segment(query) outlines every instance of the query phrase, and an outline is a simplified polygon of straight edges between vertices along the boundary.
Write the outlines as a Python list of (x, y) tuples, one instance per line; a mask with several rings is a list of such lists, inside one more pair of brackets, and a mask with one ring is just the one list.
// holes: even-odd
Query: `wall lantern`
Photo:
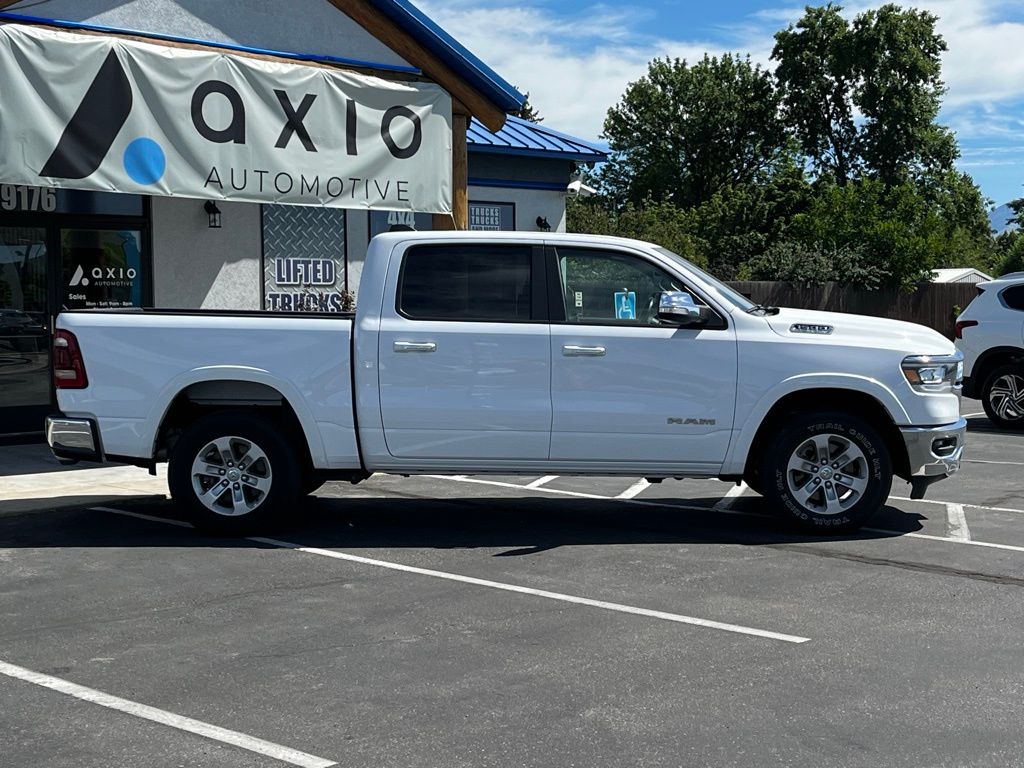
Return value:
[(218, 229), (222, 227), (221, 212), (220, 210), (214, 201), (206, 201), (204, 205), (204, 209), (209, 218), (209, 228), (214, 229)]
[(546, 217), (538, 216), (536, 220), (537, 229), (543, 232), (551, 232), (551, 226)]

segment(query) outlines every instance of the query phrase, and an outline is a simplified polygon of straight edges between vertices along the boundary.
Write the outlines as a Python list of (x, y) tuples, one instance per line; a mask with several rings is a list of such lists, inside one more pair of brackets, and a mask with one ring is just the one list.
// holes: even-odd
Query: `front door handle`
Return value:
[(606, 350), (604, 346), (593, 346), (563, 345), (563, 355), (570, 357), (598, 357), (605, 356)]
[(436, 343), (430, 342), (395, 341), (393, 345), (394, 352), (399, 353), (431, 353), (436, 351)]

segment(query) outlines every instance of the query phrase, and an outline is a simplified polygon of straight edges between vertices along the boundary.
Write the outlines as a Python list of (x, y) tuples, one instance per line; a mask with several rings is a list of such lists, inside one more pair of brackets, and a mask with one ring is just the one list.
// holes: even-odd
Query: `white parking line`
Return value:
[(719, 511), (723, 511), (731, 508), (735, 502), (745, 491), (747, 486), (743, 483), (731, 487), (727, 492), (724, 497), (714, 504), (713, 509)]
[(296, 750), (203, 722), (118, 697), (59, 678), (0, 661), (0, 674), (65, 694), (81, 700), (237, 747), (303, 768), (327, 768), (338, 763)]
[[(533, 491), (608, 501), (617, 501), (622, 503), (683, 510), (688, 511), (714, 512), (751, 517), (772, 518), (770, 514), (726, 509), (720, 510), (702, 506), (675, 504), (635, 499), (621, 499), (577, 492), (543, 488), (532, 489)], [(1024, 552), (1024, 547), (1018, 546), (958, 539), (954, 538), (868, 527), (861, 530), (895, 536), (916, 538), (951, 543), (962, 544), (1006, 550)], [(483, 480), (476, 478), (430, 475), (434, 479), (451, 480), (524, 490), (525, 486), (496, 481)], [(974, 505), (964, 505), (977, 509), (1023, 513), (1024, 510), (990, 507), (981, 507)], [(891, 496), (888, 498), (909, 501), (921, 501), (929, 503), (946, 505), (950, 502), (927, 500), (914, 500), (901, 497)]]
[(910, 533), (899, 531), (869, 527), (865, 527), (861, 530), (894, 536), (915, 538), (941, 542), (965, 545), (1019, 552), (1024, 552), (1024, 546), (1020, 546), (978, 541), (974, 540), (965, 540), (919, 533)]
[(544, 476), (533, 481), (525, 486), (527, 488), (538, 488), (558, 478), (558, 476)]
[(948, 524), (947, 531), (950, 538), (962, 541), (970, 541), (971, 537), (967, 522), (965, 515), (964, 506), (960, 504), (947, 503), (947, 514)]
[(1024, 466), (1024, 462), (1003, 461), (970, 459), (960, 459), (964, 463), (972, 463), (981, 464), (1000, 465)]
[(251, 541), (311, 554), (425, 576), (437, 578), (580, 605), (718, 630), (797, 644), (808, 642), (808, 638), (738, 625), (604, 601), (499, 582), (374, 559), (331, 550), (305, 546), (296, 543), (260, 537), (249, 537)]
[(704, 512), (718, 512), (722, 514), (728, 514), (754, 517), (771, 518), (772, 515), (747, 511), (739, 512), (726, 509), (715, 511), (712, 507), (661, 502), (634, 498), (628, 499), (604, 496), (588, 493), (543, 487), (527, 488), (527, 486), (513, 483), (462, 476), (440, 475), (423, 475), (427, 478), (483, 485), (520, 490), (530, 490), (542, 493), (597, 500), (610, 501), (618, 501), (622, 503), (678, 510)]
[(163, 523), (179, 527), (190, 528), (194, 528), (193, 524), (183, 521), (148, 515), (140, 513), (106, 507), (97, 506), (90, 508), (93, 511), (99, 511), (134, 517), (140, 519)]
[[(379, 560), (262, 537), (247, 537), (251, 541), (328, 557), (439, 578), (552, 599), (615, 611), (699, 626), (793, 643), (808, 642), (807, 638), (710, 620), (586, 598), (486, 580)], [(93, 507), (92, 510), (128, 516), (151, 521), (192, 528), (190, 523), (103, 507)], [(553, 492), (554, 489), (539, 488), (534, 490)], [(652, 504), (658, 506), (678, 506)], [(513, 486), (521, 489), (526, 486)], [(598, 496), (593, 498), (608, 499)]]
[[(964, 504), (965, 507), (987, 511), (1016, 513), (1019, 514), (1024, 514), (1024, 510), (1020, 509), (987, 506), (972, 504)], [(926, 499), (915, 499), (892, 495), (888, 499), (894, 500), (945, 506), (952, 502), (940, 500)]]
[(615, 498), (622, 499), (632, 499), (641, 493), (651, 485), (646, 479), (642, 478), (620, 494)]

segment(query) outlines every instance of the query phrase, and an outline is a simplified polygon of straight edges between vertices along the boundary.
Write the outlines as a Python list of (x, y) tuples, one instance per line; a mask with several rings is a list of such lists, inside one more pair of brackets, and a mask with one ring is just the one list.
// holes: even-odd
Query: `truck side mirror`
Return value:
[(665, 323), (677, 325), (683, 327), (705, 327), (711, 320), (713, 316), (710, 307), (697, 305), (690, 293), (678, 291), (666, 291), (661, 294), (659, 301), (658, 318)]

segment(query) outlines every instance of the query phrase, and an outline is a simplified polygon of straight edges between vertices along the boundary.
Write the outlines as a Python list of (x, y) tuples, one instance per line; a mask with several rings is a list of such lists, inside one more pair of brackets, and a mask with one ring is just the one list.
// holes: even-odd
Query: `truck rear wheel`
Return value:
[(187, 513), (198, 528), (222, 535), (246, 534), (275, 521), (297, 499), (299, 487), (299, 468), (292, 450), (273, 424), (246, 412), (223, 412), (210, 415), (198, 421), (185, 431), (175, 445), (169, 460), (168, 481), (172, 497)]
[(993, 424), (1004, 429), (1024, 429), (1024, 365), (1004, 365), (992, 372), (985, 381), (982, 393), (982, 402), (986, 415)]
[(867, 421), (854, 415), (831, 412), (796, 414), (765, 448), (761, 469), (765, 496), (802, 528), (823, 533), (850, 531), (861, 527), (883, 506), (890, 492), (893, 477), (891, 456), (883, 438)]

